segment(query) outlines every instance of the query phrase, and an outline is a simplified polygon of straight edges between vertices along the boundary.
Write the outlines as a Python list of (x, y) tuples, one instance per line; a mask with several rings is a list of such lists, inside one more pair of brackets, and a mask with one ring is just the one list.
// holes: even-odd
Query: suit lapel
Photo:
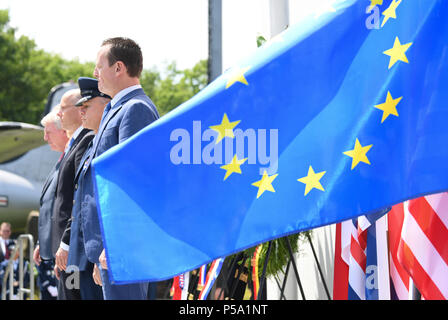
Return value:
[[(49, 177), (54, 175), (54, 172), (58, 169), (59, 169), (63, 162), (70, 157), (72, 153), (76, 148), (78, 144), (82, 139), (90, 130), (84, 128), (78, 135), (76, 139), (74, 141), (70, 148), (64, 156), (57, 164), (54, 168), (50, 176)], [(47, 178), (47, 181), (44, 187), (41, 198), (45, 193), (52, 180), (52, 179)]]
[(96, 153), (98, 148), (99, 142), (103, 133), (104, 132), (107, 125), (112, 118), (121, 110), (122, 106), (122, 105), (119, 106), (114, 108), (110, 110), (101, 124), (101, 127), (99, 131), (94, 140), (93, 153), (93, 157)]
[(58, 161), (52, 169), (45, 182), (41, 193), (40, 202), (42, 202), (43, 197), (45, 194), (53, 179), (55, 173), (58, 169), (62, 161), (61, 159), (60, 161)]
[(95, 141), (93, 149), (94, 149), (93, 154), (94, 158), (97, 152), (99, 142), (104, 131), (110, 121), (118, 112), (122, 108), (123, 104), (130, 100), (131, 99), (139, 95), (143, 95), (144, 93), (143, 89), (139, 88), (139, 89), (134, 90), (129, 93), (120, 99), (110, 110), (102, 121), (100, 125), (99, 131), (94, 140)]
[(76, 139), (74, 141), (72, 145), (65, 156), (64, 159), (68, 158), (75, 149), (78, 144), (82, 139), (90, 130), (84, 128), (78, 135)]
[(89, 165), (89, 162), (88, 162), (91, 157), (92, 151), (92, 146), (94, 143), (96, 136), (89, 144), (89, 145), (86, 150), (83, 157), (82, 158), (80, 164), (76, 173), (75, 174), (75, 179), (74, 177), (75, 184), (78, 180), (80, 175), (83, 170), (84, 167)]

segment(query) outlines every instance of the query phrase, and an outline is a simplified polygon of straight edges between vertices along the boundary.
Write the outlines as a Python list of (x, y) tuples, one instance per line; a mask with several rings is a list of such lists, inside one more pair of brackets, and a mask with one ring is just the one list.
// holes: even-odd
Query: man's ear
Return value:
[(127, 69), (125, 65), (122, 61), (117, 61), (115, 67), (115, 72), (119, 74), (122, 74), (124, 71), (126, 74), (127, 70)]

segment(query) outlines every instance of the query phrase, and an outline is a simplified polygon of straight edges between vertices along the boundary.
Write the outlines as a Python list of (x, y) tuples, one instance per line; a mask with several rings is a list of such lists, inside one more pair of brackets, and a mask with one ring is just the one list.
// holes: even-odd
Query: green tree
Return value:
[[(79, 76), (91, 76), (94, 69), (94, 62), (82, 63), (77, 60), (67, 60), (56, 54), (51, 54), (37, 48), (34, 41), (25, 36), (16, 37), (16, 29), (9, 26), (9, 11), (0, 9), (0, 121), (14, 121), (32, 123), (39, 123), (51, 88), (63, 82), (72, 81), (76, 82)], [(203, 60), (196, 64), (192, 69), (178, 70), (175, 63), (168, 64), (162, 72), (154, 68), (142, 71), (141, 84), (145, 91), (153, 100), (162, 115), (170, 111), (189, 99), (202, 89), (207, 83), (207, 61)]]
[(167, 65), (162, 73), (164, 75), (163, 79), (156, 70), (147, 71), (143, 75), (142, 85), (146, 93), (150, 95), (162, 116), (191, 98), (207, 85), (207, 60), (201, 60), (192, 69), (178, 70), (175, 61)]
[(93, 63), (81, 63), (77, 60), (66, 60), (58, 55), (48, 53), (42, 50), (38, 50), (34, 41), (25, 36), (16, 37), (16, 29), (9, 26), (9, 11), (0, 9), (0, 120), (15, 121), (33, 123), (39, 123), (48, 94), (53, 86), (68, 81), (76, 81), (79, 76), (91, 75), (94, 65)]

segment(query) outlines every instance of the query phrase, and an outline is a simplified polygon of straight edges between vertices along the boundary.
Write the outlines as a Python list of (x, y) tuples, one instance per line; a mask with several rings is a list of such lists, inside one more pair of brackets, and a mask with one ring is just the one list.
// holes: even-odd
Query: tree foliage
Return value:
[[(0, 121), (14, 121), (38, 124), (42, 116), (47, 98), (51, 88), (63, 82), (72, 81), (76, 82), (79, 76), (93, 76), (94, 62), (81, 63), (78, 59), (70, 60), (64, 59), (59, 55), (46, 52), (38, 48), (33, 40), (25, 36), (16, 37), (16, 29), (9, 26), (9, 10), (0, 10)], [(159, 71), (155, 68), (142, 71), (141, 84), (145, 91), (153, 100), (162, 115), (168, 112), (190, 98), (207, 84), (207, 64), (205, 60), (200, 62), (191, 69), (183, 70), (177, 70), (175, 63), (168, 64), (165, 71)]]
[[(193, 68), (184, 70), (178, 70), (176, 64), (173, 62), (167, 65), (164, 71), (160, 72), (156, 69), (146, 70), (142, 73), (141, 82), (142, 86), (146, 93), (150, 96), (157, 107), (161, 115), (163, 115), (175, 108), (192, 97), (207, 85), (207, 60), (200, 60)], [(162, 79), (161, 73), (164, 75)]]

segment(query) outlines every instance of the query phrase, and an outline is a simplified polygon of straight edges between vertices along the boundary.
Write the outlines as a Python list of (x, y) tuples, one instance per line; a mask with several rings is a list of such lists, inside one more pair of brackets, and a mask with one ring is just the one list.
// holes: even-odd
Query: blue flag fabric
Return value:
[(335, 1), (328, 12), (312, 15), (297, 25), (291, 27), (214, 81), (197, 95), (123, 143), (109, 150), (93, 162), (98, 206), (104, 243), (112, 280), (118, 283), (163, 280), (265, 241), (377, 211), (408, 199), (448, 189), (448, 125), (448, 19), (448, 0), (384, 1), (377, 11), (379, 29), (368, 28), (375, 17), (375, 7), (367, 9), (369, 1)]

